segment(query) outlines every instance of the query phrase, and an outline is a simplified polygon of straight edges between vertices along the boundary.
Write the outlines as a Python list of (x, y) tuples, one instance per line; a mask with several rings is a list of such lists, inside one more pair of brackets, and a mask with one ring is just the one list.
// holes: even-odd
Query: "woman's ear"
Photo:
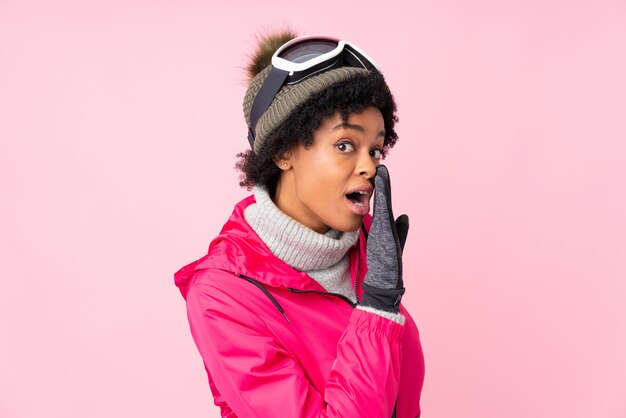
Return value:
[(290, 151), (286, 151), (282, 156), (276, 156), (274, 159), (275, 164), (282, 170), (285, 171), (291, 168), (292, 159)]

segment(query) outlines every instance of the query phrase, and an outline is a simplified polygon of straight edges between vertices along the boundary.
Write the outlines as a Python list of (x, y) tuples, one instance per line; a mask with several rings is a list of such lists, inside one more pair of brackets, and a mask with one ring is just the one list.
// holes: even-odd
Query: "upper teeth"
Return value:
[(357, 193), (362, 195), (366, 195), (368, 193), (365, 191), (357, 191)]

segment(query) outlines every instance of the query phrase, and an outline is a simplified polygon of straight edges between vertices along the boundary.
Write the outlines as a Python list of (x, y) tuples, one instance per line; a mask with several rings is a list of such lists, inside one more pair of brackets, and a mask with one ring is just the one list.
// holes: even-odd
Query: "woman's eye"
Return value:
[(370, 151), (370, 155), (374, 158), (376, 159), (380, 159), (382, 156), (382, 150), (378, 149), (374, 149)]
[(346, 152), (353, 151), (354, 149), (354, 145), (348, 142), (342, 142), (338, 144), (337, 143), (336, 148), (341, 152)]

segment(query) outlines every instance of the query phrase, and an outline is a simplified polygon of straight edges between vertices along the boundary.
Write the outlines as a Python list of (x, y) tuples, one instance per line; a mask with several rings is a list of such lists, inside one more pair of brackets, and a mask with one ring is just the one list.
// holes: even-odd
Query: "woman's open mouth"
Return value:
[(356, 214), (362, 216), (366, 215), (370, 209), (369, 202), (371, 194), (370, 192), (363, 190), (346, 194), (345, 197), (349, 207)]

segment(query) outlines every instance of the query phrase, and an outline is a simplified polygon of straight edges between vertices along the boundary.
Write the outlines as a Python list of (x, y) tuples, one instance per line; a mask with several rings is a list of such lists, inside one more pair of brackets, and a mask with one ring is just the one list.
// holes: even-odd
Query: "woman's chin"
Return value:
[(334, 225), (330, 226), (331, 228), (341, 232), (353, 232), (358, 230), (361, 226), (364, 216), (355, 216), (357, 215), (351, 217), (351, 219), (347, 219)]

